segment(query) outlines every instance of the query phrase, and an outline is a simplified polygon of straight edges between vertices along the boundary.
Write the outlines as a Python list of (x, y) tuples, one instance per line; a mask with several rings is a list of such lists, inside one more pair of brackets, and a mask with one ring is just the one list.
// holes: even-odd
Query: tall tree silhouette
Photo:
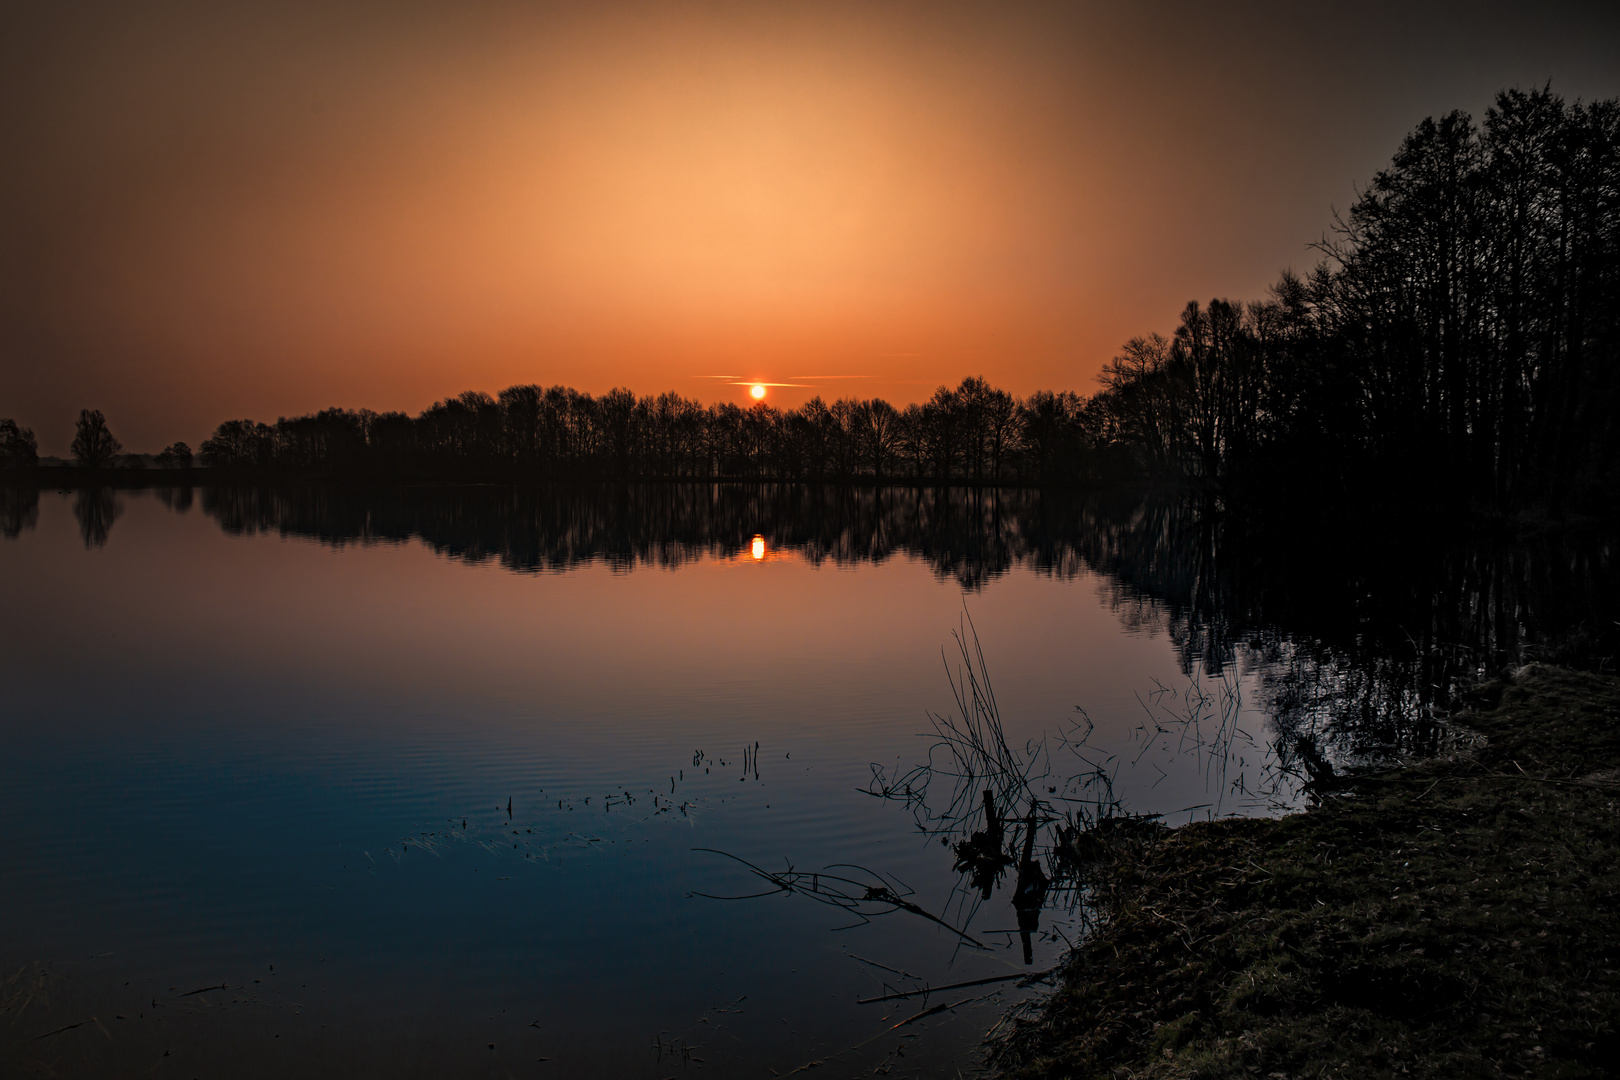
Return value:
[(81, 466), (97, 469), (107, 467), (123, 447), (111, 433), (100, 410), (81, 410), (71, 450)]

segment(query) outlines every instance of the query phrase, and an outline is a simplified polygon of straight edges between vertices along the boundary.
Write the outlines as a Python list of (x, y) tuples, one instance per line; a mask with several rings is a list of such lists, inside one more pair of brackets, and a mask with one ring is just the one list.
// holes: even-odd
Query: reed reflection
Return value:
[[(1130, 816), (1114, 795), (1110, 772), (1085, 743), (1091, 727), (1085, 720), (1017, 747), (1008, 740), (981, 643), (970, 619), (954, 634), (958, 656), (946, 664), (956, 708), (950, 715), (929, 713), (935, 739), (923, 762), (897, 773), (874, 764), (865, 793), (884, 803), (897, 803), (910, 813), (917, 832), (954, 853), (958, 882), (939, 913), (917, 904), (905, 886), (879, 869), (836, 862), (817, 871), (770, 871), (729, 853), (703, 849), (739, 862), (770, 890), (731, 895), (698, 894), (714, 899), (741, 900), (791, 893), (840, 908), (862, 924), (897, 912), (919, 917), (950, 930), (961, 949), (990, 951), (985, 939), (997, 933), (1017, 934), (1025, 967), (1032, 965), (1043, 912), (1051, 905), (1083, 919), (1084, 860), (1075, 855), (1077, 841)], [(1007, 900), (1014, 912), (1016, 930), (972, 930), (976, 918), (1012, 871), (1013, 883)], [(878, 1002), (941, 990), (1002, 983), (1023, 976), (999, 976), (940, 987), (924, 987), (865, 1001)]]

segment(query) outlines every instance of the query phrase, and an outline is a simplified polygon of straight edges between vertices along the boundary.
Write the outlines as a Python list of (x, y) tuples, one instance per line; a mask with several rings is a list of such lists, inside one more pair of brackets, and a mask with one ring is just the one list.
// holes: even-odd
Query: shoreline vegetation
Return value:
[(1065, 961), (1058, 989), (1038, 1005), (1006, 1020), (989, 1045), (991, 1066), (1001, 1077), (1373, 1077), (1608, 1076), (1620, 1054), (1620, 830), (1620, 678), (1532, 664), (1475, 688), (1466, 709), (1450, 719), (1445, 750), (1402, 767), (1315, 775), (1316, 806), (1281, 819), (1232, 819), (1167, 829), (1148, 819), (1119, 817), (1073, 839), (1059, 855), (1081, 866), (1098, 927)]
[[(812, 400), (794, 409), (702, 403), (673, 392), (641, 397), (622, 387), (597, 396), (564, 386), (514, 385), (494, 396), (471, 390), (417, 414), (336, 408), (274, 422), (228, 419), (198, 449), (214, 473), (257, 478), (484, 481), (697, 480), (954, 483), (1076, 486), (1114, 479), (1183, 481), (1242, 498), (1440, 502), (1501, 515), (1578, 512), (1613, 505), (1620, 477), (1620, 99), (1572, 103), (1545, 89), (1502, 91), (1480, 124), (1459, 111), (1421, 122), (1315, 249), (1320, 261), (1304, 275), (1284, 272), (1265, 300), (1189, 302), (1171, 334), (1132, 338), (1101, 372), (1096, 394), (1042, 390), (1020, 399), (974, 375), (904, 408), (879, 399)], [(89, 469), (131, 464), (98, 411), (82, 412), (73, 453)], [(0, 465), (30, 467), (38, 458), (33, 432), (5, 419), (0, 422)], [(154, 462), (183, 467), (193, 451), (175, 442)]]

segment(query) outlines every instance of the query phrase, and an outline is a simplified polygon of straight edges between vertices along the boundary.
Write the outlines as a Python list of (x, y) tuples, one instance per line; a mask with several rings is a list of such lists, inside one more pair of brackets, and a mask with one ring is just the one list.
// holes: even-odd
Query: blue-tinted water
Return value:
[[(970, 615), (1013, 749), (1047, 739), (1053, 808), (1062, 811), (1067, 778), (1101, 762), (1130, 809), (1187, 818), (1271, 811), (1298, 801), (1297, 785), (1276, 773), (1260, 643), (1216, 670), (1195, 658), (1165, 606), (1078, 556), (1053, 561), (1034, 542), (970, 573), (936, 541), (865, 542), (855, 556), (764, 516), (654, 548), (546, 534), (569, 558), (522, 559), (494, 539), (489, 558), (419, 529), (331, 528), (242, 523), (230, 510), (137, 492), (111, 494), (110, 532), (87, 531), (84, 494), (44, 493), (34, 525), (0, 544), (0, 942), (13, 1064), (65, 1074), (350, 1075), (758, 1076), (821, 1061), (832, 1074), (955, 1075), (1008, 1005), (1031, 993), (1012, 983), (864, 1005), (885, 992), (1050, 968), (1082, 921), (1054, 894), (1024, 960), (1009, 878), (982, 904), (909, 807), (868, 793), (930, 757), (930, 712), (956, 715), (945, 659)], [(803, 894), (712, 900), (771, 887), (721, 851), (774, 871), (853, 864), (976, 940), (903, 910), (861, 919)], [(1222, 732), (1218, 756), (1172, 720), (1191, 709)], [(917, 1012), (961, 999), (961, 1006), (897, 1028)]]

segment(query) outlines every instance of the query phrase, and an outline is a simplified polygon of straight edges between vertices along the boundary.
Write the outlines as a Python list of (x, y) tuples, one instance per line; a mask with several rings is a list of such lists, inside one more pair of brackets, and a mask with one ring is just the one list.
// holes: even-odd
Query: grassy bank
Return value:
[(1456, 718), (1459, 749), (1443, 758), (1355, 777), (1305, 813), (1274, 821), (1230, 820), (1166, 830), (1151, 824), (1121, 822), (1076, 843), (1101, 914), (1100, 931), (1071, 954), (1058, 992), (993, 1047), (993, 1064), (1012, 1077), (1609, 1076), (1620, 1060), (1620, 827), (1620, 679), (1536, 666), (1482, 688), (1472, 709)]

